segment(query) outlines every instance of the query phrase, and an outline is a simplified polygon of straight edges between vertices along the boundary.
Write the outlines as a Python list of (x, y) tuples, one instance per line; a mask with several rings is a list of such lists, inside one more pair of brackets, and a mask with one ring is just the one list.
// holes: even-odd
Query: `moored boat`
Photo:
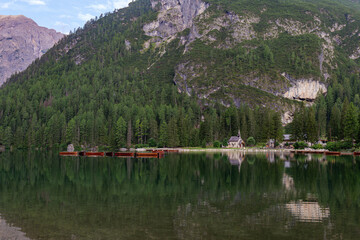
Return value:
[(160, 150), (153, 150), (152, 153), (157, 153), (161, 156), (162, 156), (166, 153), (164, 151)]
[(105, 153), (103, 152), (87, 152), (86, 151), (85, 156), (94, 157), (105, 156)]
[(354, 156), (360, 156), (360, 152), (354, 152), (354, 154), (353, 152)]
[(78, 156), (78, 152), (60, 152), (59, 155), (62, 156)]

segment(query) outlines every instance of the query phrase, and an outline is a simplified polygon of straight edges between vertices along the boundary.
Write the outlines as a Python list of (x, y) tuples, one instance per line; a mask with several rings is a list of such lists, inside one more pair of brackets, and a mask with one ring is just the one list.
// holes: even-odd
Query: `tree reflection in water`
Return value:
[(201, 238), (214, 239), (234, 238), (255, 239), (325, 239), (356, 239), (359, 235), (360, 172), (358, 160), (349, 157), (325, 158), (318, 156), (295, 155), (279, 153), (259, 154), (245, 154), (240, 152), (209, 154), (171, 154), (162, 159), (76, 158), (60, 158), (56, 153), (42, 152), (5, 152), (0, 155), (0, 212), (6, 221), (22, 229), (30, 238), (39, 239), (142, 239), (146, 238), (167, 239), (197, 239)]

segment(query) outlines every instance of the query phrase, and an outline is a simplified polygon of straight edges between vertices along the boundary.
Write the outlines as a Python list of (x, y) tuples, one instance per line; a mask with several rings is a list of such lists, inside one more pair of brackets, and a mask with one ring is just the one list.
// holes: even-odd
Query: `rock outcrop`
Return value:
[(54, 30), (48, 29), (44, 27), (40, 27), (32, 20), (21, 15), (17, 16), (8, 16), (0, 15), (0, 86), (13, 74), (25, 70), (33, 61), (41, 56), (64, 36), (62, 33), (59, 33)]
[(285, 94), (283, 94), (283, 97), (290, 99), (299, 100), (311, 101), (315, 100), (319, 93), (323, 94), (327, 93), (327, 88), (325, 84), (321, 82), (317, 81), (313, 79), (292, 79), (288, 74), (284, 73), (281, 75), (286, 78), (291, 84), (291, 86)]

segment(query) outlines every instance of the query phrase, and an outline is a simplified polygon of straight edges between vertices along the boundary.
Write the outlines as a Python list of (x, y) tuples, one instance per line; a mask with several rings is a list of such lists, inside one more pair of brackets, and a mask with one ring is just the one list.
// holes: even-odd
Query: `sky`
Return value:
[(100, 14), (113, 11), (120, 8), (127, 7), (130, 0), (52, 0), (0, 0), (0, 15), (23, 15), (34, 20), (38, 25), (59, 31), (60, 32), (67, 34), (72, 30), (82, 27), (87, 21), (96, 16), (100, 16)]

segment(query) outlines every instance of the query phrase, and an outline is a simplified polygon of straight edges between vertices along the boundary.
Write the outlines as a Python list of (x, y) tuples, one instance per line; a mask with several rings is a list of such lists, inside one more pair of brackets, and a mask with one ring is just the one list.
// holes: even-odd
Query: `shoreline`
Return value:
[(289, 153), (293, 150), (289, 149), (261, 149), (257, 148), (241, 149), (223, 148), (216, 149), (214, 148), (195, 149), (193, 149), (189, 148), (175, 148), (180, 152), (185, 152), (183, 153), (190, 152), (220, 152), (218, 153), (225, 152), (242, 152), (257, 153), (276, 152), (284, 152)]

